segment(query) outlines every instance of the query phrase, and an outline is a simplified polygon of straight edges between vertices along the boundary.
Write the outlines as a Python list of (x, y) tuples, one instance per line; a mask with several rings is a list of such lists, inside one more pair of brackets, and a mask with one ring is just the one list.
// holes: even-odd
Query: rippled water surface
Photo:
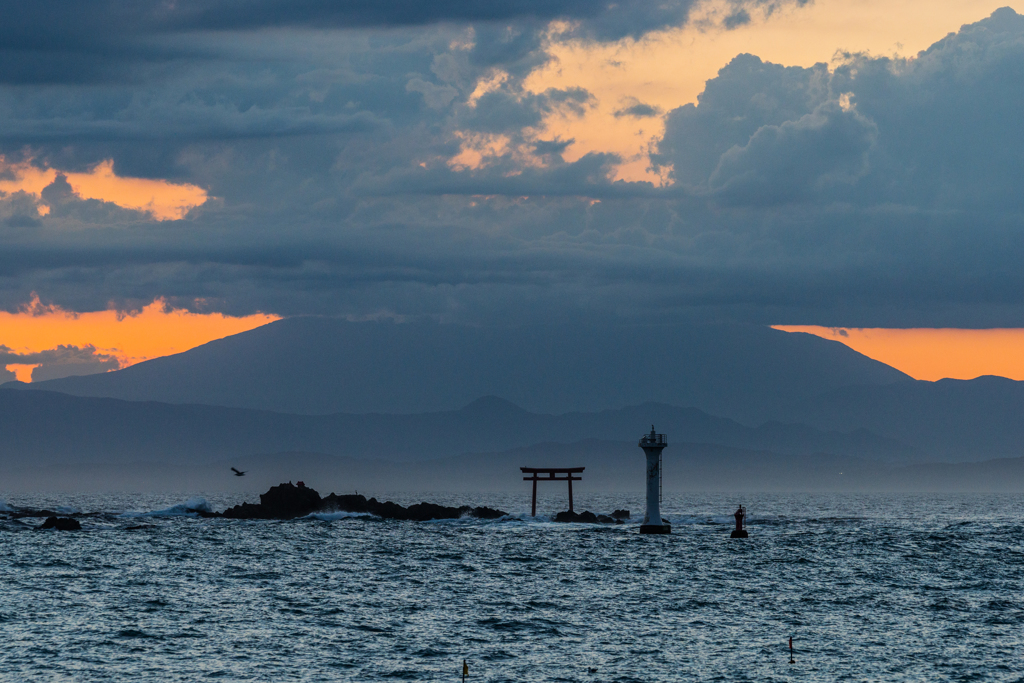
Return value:
[[(749, 540), (729, 540), (729, 514), (737, 501), (719, 496), (666, 496), (666, 516), (674, 523), (671, 536), (638, 536), (636, 522), (621, 526), (560, 525), (522, 515), (523, 496), (427, 496), (433, 502), (484, 504), (518, 512), (515, 518), (488, 522), (470, 520), (418, 523), (331, 516), (279, 522), (203, 519), (181, 514), (175, 500), (151, 496), (9, 497), (10, 505), (67, 505), (84, 514), (81, 532), (34, 532), (41, 519), (0, 521), (0, 680), (150, 681), (195, 680), (459, 680), (463, 658), (470, 664), (470, 681), (772, 681), (776, 680), (1023, 681), (1024, 496), (744, 495), (752, 516)], [(641, 497), (593, 495), (578, 501), (577, 510), (641, 509)], [(206, 495), (214, 510), (238, 502), (237, 497)], [(793, 636), (797, 662), (790, 665), (786, 640)], [(409, 495), (390, 498), (406, 504), (423, 498)]]

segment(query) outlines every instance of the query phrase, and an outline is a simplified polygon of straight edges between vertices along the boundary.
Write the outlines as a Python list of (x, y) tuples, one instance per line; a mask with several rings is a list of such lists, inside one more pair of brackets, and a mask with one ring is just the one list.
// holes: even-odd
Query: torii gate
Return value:
[[(537, 481), (568, 481), (569, 512), (573, 512), (572, 481), (581, 481), (581, 477), (572, 475), (578, 474), (584, 471), (585, 467), (562, 468), (542, 468), (520, 467), (521, 471), (525, 474), (532, 474), (532, 477), (523, 477), (524, 481), (533, 481), (531, 517), (536, 515), (537, 488)], [(556, 477), (555, 474), (565, 474), (565, 477)], [(547, 477), (538, 477), (538, 474), (547, 474)]]

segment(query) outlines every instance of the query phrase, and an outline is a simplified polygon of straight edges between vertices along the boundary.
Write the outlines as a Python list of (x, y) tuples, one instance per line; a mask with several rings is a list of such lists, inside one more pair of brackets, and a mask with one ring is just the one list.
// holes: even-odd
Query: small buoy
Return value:
[(790, 636), (789, 641), (790, 658), (789, 663), (794, 665), (795, 661), (793, 654), (793, 638), (791, 637)]
[(462, 679), (463, 683), (464, 683), (469, 673), (468, 663), (464, 658), (462, 669)]
[(747, 512), (741, 503), (734, 515), (736, 523), (736, 528), (731, 534), (731, 538), (747, 538), (748, 535), (747, 531), (743, 529), (743, 522)]

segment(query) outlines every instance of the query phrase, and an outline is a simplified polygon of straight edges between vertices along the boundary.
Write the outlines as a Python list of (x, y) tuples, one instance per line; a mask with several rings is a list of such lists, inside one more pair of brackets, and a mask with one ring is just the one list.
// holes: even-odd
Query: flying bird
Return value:
[(235, 476), (243, 476), (247, 473), (244, 471), (240, 471), (233, 467), (229, 468), (234, 472)]

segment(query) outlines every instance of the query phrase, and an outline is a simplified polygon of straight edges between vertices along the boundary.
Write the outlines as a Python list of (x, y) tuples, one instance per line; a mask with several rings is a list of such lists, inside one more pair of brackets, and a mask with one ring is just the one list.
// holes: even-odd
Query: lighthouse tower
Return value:
[(638, 446), (644, 450), (647, 462), (646, 475), (646, 494), (647, 500), (646, 513), (640, 529), (640, 534), (669, 534), (671, 530), (669, 523), (662, 518), (660, 511), (661, 487), (661, 456), (663, 449), (668, 446), (665, 434), (656, 434), (653, 424), (651, 432), (640, 438)]

